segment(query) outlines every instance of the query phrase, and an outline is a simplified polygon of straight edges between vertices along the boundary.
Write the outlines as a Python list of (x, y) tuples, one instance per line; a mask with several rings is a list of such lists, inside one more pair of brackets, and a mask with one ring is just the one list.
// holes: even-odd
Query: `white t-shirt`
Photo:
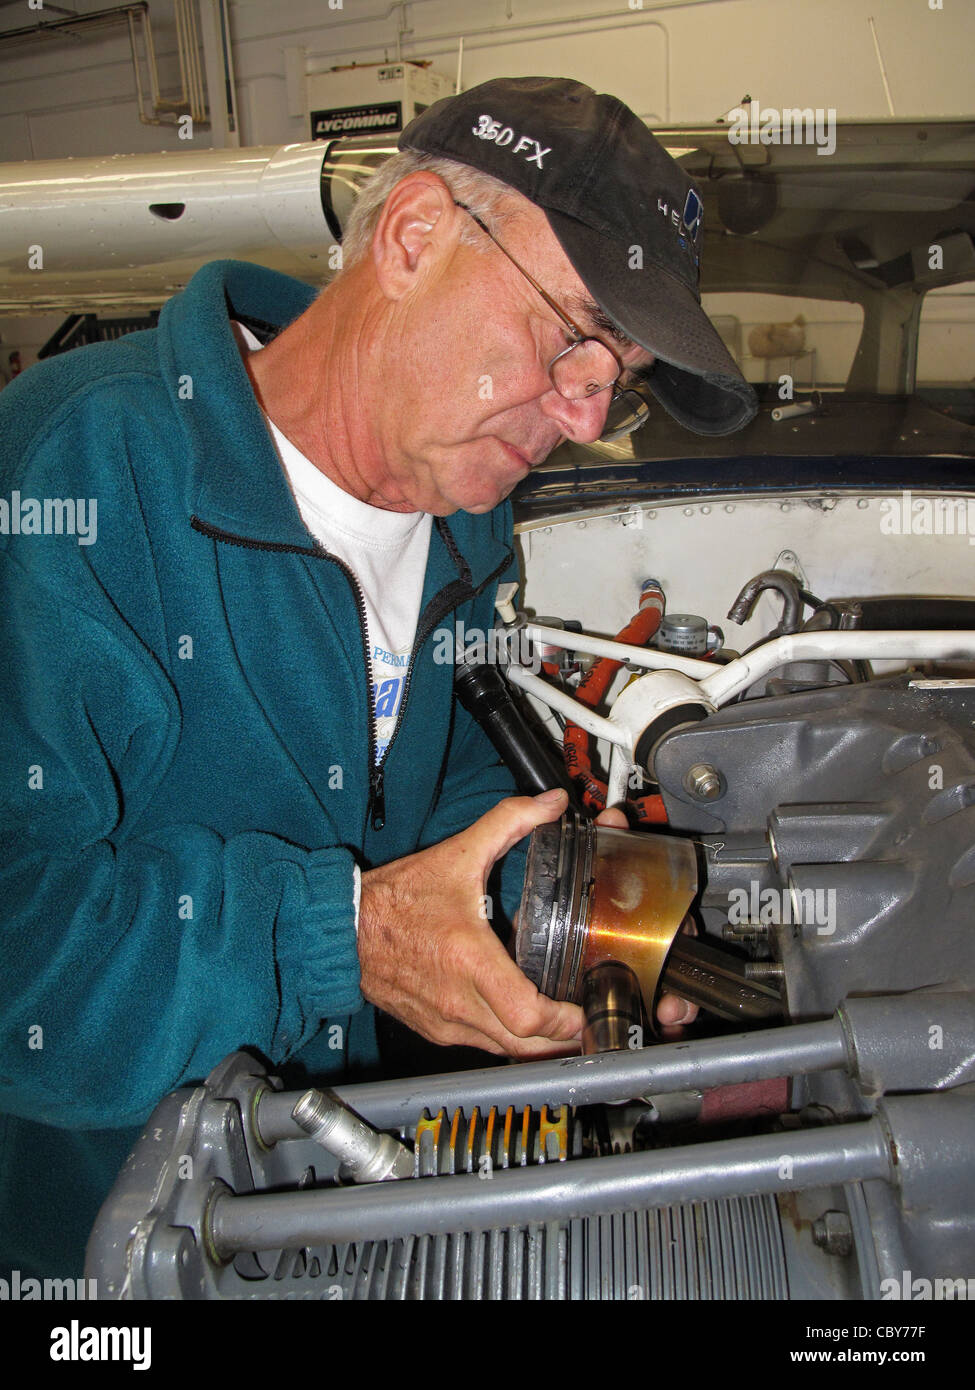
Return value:
[[(382, 757), (398, 721), (408, 663), (417, 627), (432, 523), (430, 514), (391, 512), (360, 501), (334, 483), (265, 417), (302, 519), (310, 532), (333, 555), (345, 563), (356, 577), (364, 598), (370, 670), (371, 699), (376, 722), (376, 761)], [(261, 343), (245, 326), (233, 323), (242, 350), (260, 350)]]
[[(382, 757), (397, 723), (405, 685), (405, 677), (418, 621), (433, 516), (422, 513), (397, 513), (370, 506), (342, 490), (290, 442), (265, 413), (265, 418), (303, 521), (311, 534), (354, 573), (362, 593), (366, 610), (366, 645), (369, 653), (370, 695), (376, 722), (376, 762)], [(261, 349), (263, 345), (245, 325), (231, 321), (242, 355)], [(355, 929), (358, 935), (361, 894), (361, 870), (355, 865), (353, 890)]]

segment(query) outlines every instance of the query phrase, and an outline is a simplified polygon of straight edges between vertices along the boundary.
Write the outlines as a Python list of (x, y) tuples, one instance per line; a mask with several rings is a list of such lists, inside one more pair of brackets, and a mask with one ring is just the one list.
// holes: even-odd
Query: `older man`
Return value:
[[(709, 433), (738, 428), (753, 412), (752, 396), (699, 307), (696, 291), (700, 199), (628, 108), (575, 82), (529, 79), (493, 82), (428, 110), (403, 134), (403, 153), (367, 187), (348, 232), (345, 271), (321, 294), (258, 267), (223, 261), (206, 267), (163, 310), (158, 329), (40, 365), (3, 393), (4, 480), (24, 498), (84, 498), (97, 503), (97, 543), (25, 529), (2, 537), (0, 598), (9, 628), (1, 675), (5, 820), (3, 933), (0, 1265), (53, 1276), (77, 1273), (84, 1236), (137, 1126), (165, 1091), (203, 1076), (225, 1053), (245, 1044), (316, 1074), (367, 1065), (375, 1058), (370, 1001), (432, 1039), (525, 1058), (565, 1049), (579, 1033), (579, 1010), (541, 997), (510, 961), (482, 910), (488, 873), (534, 826), (561, 814), (564, 794), (518, 799), (482, 732), (452, 700), (452, 672), (433, 659), (435, 633), (446, 623), (489, 628), (498, 579), (514, 573), (508, 492), (564, 438), (586, 442), (639, 424), (646, 402), (625, 388), (640, 375), (678, 420)], [(509, 855), (504, 899), (516, 903), (522, 861)], [(668, 999), (660, 1017), (679, 1020), (686, 1006)]]

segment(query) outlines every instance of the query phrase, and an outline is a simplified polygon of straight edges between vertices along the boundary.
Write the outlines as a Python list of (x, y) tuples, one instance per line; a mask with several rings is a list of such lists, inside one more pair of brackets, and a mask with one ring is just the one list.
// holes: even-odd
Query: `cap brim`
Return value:
[(648, 388), (675, 420), (696, 433), (721, 436), (741, 429), (757, 414), (757, 398), (692, 291), (671, 275), (649, 262), (637, 270), (629, 265), (632, 248), (623, 247), (578, 220), (547, 208), (543, 211), (572, 264), (598, 304), (631, 340), (653, 353), (657, 362), (646, 377)]

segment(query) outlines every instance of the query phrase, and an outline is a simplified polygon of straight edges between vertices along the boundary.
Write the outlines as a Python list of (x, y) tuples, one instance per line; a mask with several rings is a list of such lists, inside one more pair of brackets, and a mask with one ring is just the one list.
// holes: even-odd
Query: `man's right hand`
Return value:
[(439, 844), (363, 874), (358, 939), (362, 991), (366, 998), (436, 1044), (473, 1046), (492, 1053), (525, 1059), (572, 1053), (581, 1034), (582, 1012), (576, 1005), (552, 1000), (541, 994), (512, 961), (492, 929), (485, 910), (487, 878), (495, 862), (538, 825), (556, 820), (566, 809), (566, 793), (554, 791), (535, 798), (519, 797), (503, 800), (467, 830)]

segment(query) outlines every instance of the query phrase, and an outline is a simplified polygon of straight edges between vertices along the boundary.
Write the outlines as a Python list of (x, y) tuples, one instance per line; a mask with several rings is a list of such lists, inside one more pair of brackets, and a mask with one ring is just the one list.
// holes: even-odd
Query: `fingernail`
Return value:
[(537, 802), (553, 804), (568, 794), (562, 788), (554, 788), (536, 795), (534, 798)]

